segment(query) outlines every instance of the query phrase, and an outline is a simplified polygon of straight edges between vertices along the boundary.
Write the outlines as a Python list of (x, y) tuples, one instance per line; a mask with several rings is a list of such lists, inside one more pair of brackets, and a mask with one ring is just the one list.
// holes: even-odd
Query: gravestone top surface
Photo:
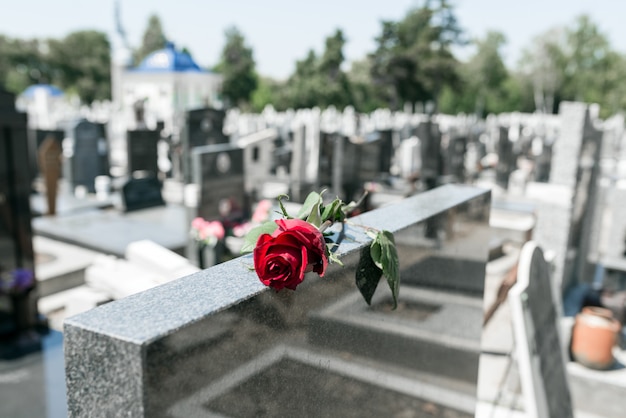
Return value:
[(554, 291), (551, 281), (550, 265), (545, 261), (541, 248), (533, 241), (528, 241), (522, 249), (519, 260), (517, 282), (508, 295), (511, 305), (522, 389), (524, 395), (526, 412), (531, 416), (544, 417), (573, 417), (573, 408), (567, 378), (565, 353), (560, 342), (557, 311), (553, 295)]
[(125, 256), (126, 247), (133, 242), (148, 239), (173, 251), (178, 251), (186, 247), (189, 237), (189, 222), (186, 208), (182, 206), (168, 205), (125, 213), (115, 210), (88, 210), (60, 217), (39, 217), (32, 220), (34, 231), (39, 235), (92, 250), (121, 257)]

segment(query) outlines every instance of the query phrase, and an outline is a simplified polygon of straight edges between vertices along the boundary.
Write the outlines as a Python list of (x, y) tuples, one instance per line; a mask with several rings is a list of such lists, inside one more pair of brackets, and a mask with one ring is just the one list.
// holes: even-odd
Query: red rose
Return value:
[(302, 282), (307, 271), (314, 271), (323, 277), (328, 263), (326, 252), (326, 247), (323, 235), (316, 227), (305, 221), (297, 219), (281, 219), (275, 221), (279, 228), (272, 235), (263, 234), (259, 237), (253, 252), (255, 270), (262, 283), (277, 290), (285, 287), (294, 290)]

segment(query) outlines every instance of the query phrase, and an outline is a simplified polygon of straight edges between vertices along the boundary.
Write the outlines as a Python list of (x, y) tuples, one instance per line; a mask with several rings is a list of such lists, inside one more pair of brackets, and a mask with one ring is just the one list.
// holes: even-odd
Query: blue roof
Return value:
[(35, 92), (41, 90), (45, 91), (49, 96), (56, 97), (63, 96), (64, 94), (62, 90), (57, 87), (53, 85), (47, 84), (36, 84), (30, 86), (23, 91), (21, 95), (25, 97), (32, 98), (35, 96)]
[(205, 72), (193, 59), (190, 55), (184, 52), (176, 50), (173, 43), (167, 43), (165, 48), (154, 52), (148, 55), (133, 71), (146, 72), (184, 72), (188, 71), (197, 72)]

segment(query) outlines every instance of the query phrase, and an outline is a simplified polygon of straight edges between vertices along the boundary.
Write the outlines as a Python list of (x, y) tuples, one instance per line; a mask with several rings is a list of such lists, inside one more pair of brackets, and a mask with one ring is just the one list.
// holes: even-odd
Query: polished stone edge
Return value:
[[(77, 328), (135, 344), (145, 345), (262, 292), (267, 289), (257, 278), (252, 268), (253, 264), (251, 255), (246, 255), (135, 295), (109, 303), (67, 319), (64, 326), (68, 329)], [(346, 227), (345, 236), (351, 238), (342, 241), (337, 253), (342, 258), (368, 244), (371, 240), (359, 225), (365, 225), (395, 233), (473, 199), (490, 195), (490, 190), (462, 185), (445, 185), (350, 219), (351, 226)]]

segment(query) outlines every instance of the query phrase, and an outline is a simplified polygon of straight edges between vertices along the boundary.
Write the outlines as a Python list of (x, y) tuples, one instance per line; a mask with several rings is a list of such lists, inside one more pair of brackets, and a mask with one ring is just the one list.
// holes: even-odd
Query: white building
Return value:
[(207, 107), (222, 108), (220, 96), (222, 76), (203, 69), (187, 53), (177, 50), (173, 43), (168, 43), (164, 49), (156, 51), (147, 56), (139, 66), (122, 70), (118, 80), (113, 80), (114, 84), (119, 81), (119, 86), (112, 86), (114, 91), (121, 96), (114, 99), (122, 110), (129, 130), (139, 128), (143, 124), (153, 130), (158, 122), (162, 120), (166, 132), (177, 135), (185, 110)]

